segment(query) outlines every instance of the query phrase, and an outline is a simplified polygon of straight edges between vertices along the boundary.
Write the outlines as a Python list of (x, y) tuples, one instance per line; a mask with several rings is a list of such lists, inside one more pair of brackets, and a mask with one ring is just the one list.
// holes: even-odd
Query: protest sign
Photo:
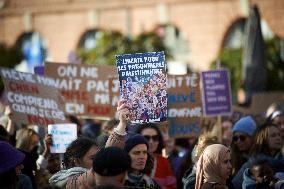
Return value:
[(13, 120), (20, 126), (23, 124), (32, 124), (44, 126), (55, 123), (61, 123), (65, 121), (63, 106), (64, 101), (59, 92), (57, 88), (55, 88), (55, 81), (51, 78), (45, 77), (28, 73), (18, 72), (14, 70), (5, 68), (0, 68), (0, 74), (3, 80), (5, 86), (6, 92), (6, 97), (9, 104), (12, 110)]
[(69, 114), (76, 114), (77, 116), (94, 117), (94, 116), (104, 118), (110, 117), (110, 109), (109, 86), (109, 76), (114, 76), (116, 73), (115, 67), (111, 66), (72, 64), (53, 63), (47, 62), (45, 65), (45, 74), (50, 77), (54, 78), (56, 84), (60, 91), (62, 96), (66, 98), (65, 112)]
[(204, 72), (201, 73), (202, 79), (203, 108), (205, 117), (206, 116), (229, 115), (230, 115), (232, 111), (231, 89), (228, 71), (223, 69), (221, 70), (212, 70)]
[(35, 66), (34, 69), (34, 73), (38, 75), (44, 75), (44, 66)]
[(167, 114), (167, 97), (166, 76), (165, 69), (166, 65), (164, 52), (150, 52), (146, 53), (141, 53), (118, 55), (116, 57), (116, 63), (119, 77), (120, 85), (120, 92), (122, 99), (126, 100), (126, 104), (128, 105), (130, 113), (129, 117), (131, 122), (136, 123), (162, 121), (166, 120)]
[(112, 115), (112, 117), (115, 117), (115, 114), (117, 110), (117, 105), (120, 98), (120, 86), (119, 81), (117, 77), (113, 77), (109, 78), (109, 94), (111, 102), (110, 105), (110, 115)]
[(200, 131), (199, 122), (202, 115), (202, 107), (200, 87), (199, 83), (200, 79), (199, 74), (195, 73), (184, 75), (168, 75), (168, 111), (169, 131), (169, 135), (176, 138), (181, 137), (186, 137), (199, 135)]
[(77, 139), (77, 125), (75, 124), (71, 124), (66, 123), (62, 124), (52, 124), (48, 125), (48, 134), (51, 134), (52, 136), (52, 145), (50, 149), (51, 153), (64, 153), (66, 152), (66, 148), (70, 145), (71, 142)]

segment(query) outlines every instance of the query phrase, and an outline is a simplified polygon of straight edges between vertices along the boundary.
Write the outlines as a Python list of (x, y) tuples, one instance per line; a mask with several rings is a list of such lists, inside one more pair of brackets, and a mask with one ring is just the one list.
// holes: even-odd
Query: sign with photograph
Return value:
[(120, 92), (122, 99), (126, 100), (126, 104), (128, 105), (130, 113), (130, 120), (132, 123), (157, 122), (166, 120), (167, 116), (167, 86), (166, 84), (167, 76), (165, 71), (166, 65), (164, 52), (148, 52), (146, 53), (141, 53), (118, 55), (116, 57), (116, 62), (120, 84)]

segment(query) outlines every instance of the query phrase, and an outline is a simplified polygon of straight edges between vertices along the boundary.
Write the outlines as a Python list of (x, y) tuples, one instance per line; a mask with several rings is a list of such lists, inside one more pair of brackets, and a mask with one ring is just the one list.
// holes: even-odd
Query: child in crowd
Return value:
[(242, 186), (243, 189), (279, 189), (284, 188), (284, 173), (278, 171), (275, 175), (273, 170), (266, 159), (256, 159), (251, 162), (251, 166), (245, 170), (244, 175), (244, 180)]

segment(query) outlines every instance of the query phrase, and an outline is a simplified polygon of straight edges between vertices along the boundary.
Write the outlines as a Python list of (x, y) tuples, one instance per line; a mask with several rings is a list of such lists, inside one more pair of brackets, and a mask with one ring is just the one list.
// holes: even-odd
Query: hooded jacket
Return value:
[(244, 172), (250, 165), (251, 160), (258, 158), (267, 160), (275, 172), (282, 172), (284, 169), (284, 159), (283, 155), (279, 152), (273, 157), (263, 154), (258, 154), (257, 156), (253, 156), (245, 163), (234, 177), (232, 180), (233, 185), (235, 189), (241, 189), (242, 187), (243, 178)]
[[(259, 186), (252, 177), (252, 176), (249, 171), (249, 168), (248, 168), (244, 171), (243, 180), (244, 178), (242, 185), (242, 189), (269, 189), (269, 187), (267, 186)], [(282, 183), (278, 182), (282, 180), (283, 182), (284, 177), (284, 173), (280, 172), (279, 172), (275, 174), (274, 177), (277, 181), (275, 185), (275, 189), (280, 189), (282, 185), (283, 184), (284, 187), (284, 183)]]
[(62, 170), (56, 173), (49, 179), (49, 183), (52, 185), (62, 188), (63, 187), (67, 184), (68, 179), (72, 176), (82, 174), (88, 171), (88, 169), (81, 167), (74, 167), (69, 169), (63, 170)]

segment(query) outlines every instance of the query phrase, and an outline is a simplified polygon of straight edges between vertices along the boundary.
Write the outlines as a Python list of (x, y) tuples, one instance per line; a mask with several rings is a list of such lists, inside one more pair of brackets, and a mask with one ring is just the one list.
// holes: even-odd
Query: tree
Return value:
[(136, 37), (130, 38), (132, 37), (124, 36), (122, 33), (114, 31), (103, 31), (101, 36), (97, 38), (96, 44), (95, 48), (88, 50), (82, 48), (77, 51), (77, 55), (79, 59), (81, 59), (84, 64), (94, 64), (111, 65), (115, 65), (115, 55), (131, 53), (159, 51), (166, 51), (166, 56), (168, 57), (170, 56), (165, 47), (161, 39), (153, 32), (142, 33)]
[[(282, 59), (281, 61), (280, 54), (280, 38), (276, 37), (270, 40), (266, 41), (265, 40), (266, 57), (268, 73), (267, 74), (267, 79), (268, 79), (266, 88), (268, 92), (269, 91), (284, 90), (284, 63)], [(233, 101), (236, 102), (236, 97), (238, 90), (242, 88), (241, 70), (242, 68), (242, 54), (243, 50), (242, 48), (238, 49), (223, 48), (220, 51), (217, 59), (221, 60), (222, 67), (229, 69), (230, 75), (231, 85), (232, 91)], [(211, 64), (211, 68), (216, 68), (216, 60)]]

